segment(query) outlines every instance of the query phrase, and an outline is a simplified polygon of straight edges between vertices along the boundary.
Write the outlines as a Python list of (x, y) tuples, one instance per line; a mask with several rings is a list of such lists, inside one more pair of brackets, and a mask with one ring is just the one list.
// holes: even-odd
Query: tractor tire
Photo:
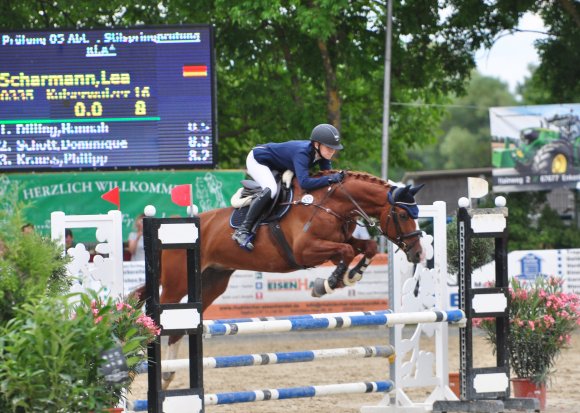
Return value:
[(547, 144), (538, 150), (534, 158), (532, 165), (532, 171), (539, 174), (564, 174), (570, 172), (573, 160), (572, 157), (572, 151), (569, 145), (561, 141), (557, 141)]

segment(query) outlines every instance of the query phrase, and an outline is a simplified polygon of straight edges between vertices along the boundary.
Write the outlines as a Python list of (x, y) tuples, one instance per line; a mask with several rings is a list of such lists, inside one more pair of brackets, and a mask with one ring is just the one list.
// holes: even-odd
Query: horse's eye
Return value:
[(399, 214), (399, 218), (402, 220), (408, 220), (409, 218), (408, 214), (405, 212), (400, 212)]

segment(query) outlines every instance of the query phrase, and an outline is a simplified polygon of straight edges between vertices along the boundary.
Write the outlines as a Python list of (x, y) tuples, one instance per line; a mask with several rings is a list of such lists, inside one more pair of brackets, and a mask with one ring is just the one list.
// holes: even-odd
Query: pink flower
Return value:
[(528, 320), (528, 324), (532, 331), (536, 330), (535, 329), (535, 325), (534, 321)]
[(547, 295), (546, 291), (542, 289), (542, 290), (539, 291), (538, 294), (541, 298), (545, 298)]
[(159, 335), (161, 331), (161, 329), (157, 327), (154, 321), (148, 316), (144, 314), (141, 314), (136, 321), (136, 323), (140, 324), (147, 328), (151, 333), (155, 335)]
[(543, 318), (543, 320), (547, 328), (548, 328), (552, 325), (553, 325), (555, 321), (553, 317), (549, 315), (545, 315)]

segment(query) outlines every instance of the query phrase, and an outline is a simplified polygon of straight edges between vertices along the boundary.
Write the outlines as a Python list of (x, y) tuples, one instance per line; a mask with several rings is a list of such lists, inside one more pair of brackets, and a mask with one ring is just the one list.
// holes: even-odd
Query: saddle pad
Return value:
[[(289, 210), (291, 205), (280, 205), (280, 203), (288, 203), (292, 201), (293, 197), (293, 192), (291, 188), (283, 194), (285, 199), (280, 199), (277, 204), (269, 215), (260, 219), (260, 225), (264, 225), (269, 223), (273, 221), (280, 220)], [(245, 218), (248, 212), (249, 206), (237, 209), (234, 209), (230, 217), (230, 227), (237, 229), (241, 225)]]

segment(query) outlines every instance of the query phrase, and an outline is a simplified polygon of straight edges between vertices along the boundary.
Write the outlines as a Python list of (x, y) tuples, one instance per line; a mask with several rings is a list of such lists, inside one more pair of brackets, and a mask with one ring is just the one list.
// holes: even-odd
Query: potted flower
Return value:
[[(545, 386), (554, 370), (554, 365), (560, 352), (569, 346), (572, 332), (580, 322), (580, 297), (575, 294), (562, 292), (562, 280), (555, 277), (537, 277), (534, 281), (528, 282), (512, 279), (510, 291), (510, 301), (509, 321), (510, 331), (508, 341), (509, 359), (512, 370), (516, 377), (512, 381), (515, 397), (535, 397), (539, 399), (541, 409), (545, 409)], [(483, 330), (487, 339), (495, 348), (496, 342), (495, 318), (474, 319), (474, 324)]]

